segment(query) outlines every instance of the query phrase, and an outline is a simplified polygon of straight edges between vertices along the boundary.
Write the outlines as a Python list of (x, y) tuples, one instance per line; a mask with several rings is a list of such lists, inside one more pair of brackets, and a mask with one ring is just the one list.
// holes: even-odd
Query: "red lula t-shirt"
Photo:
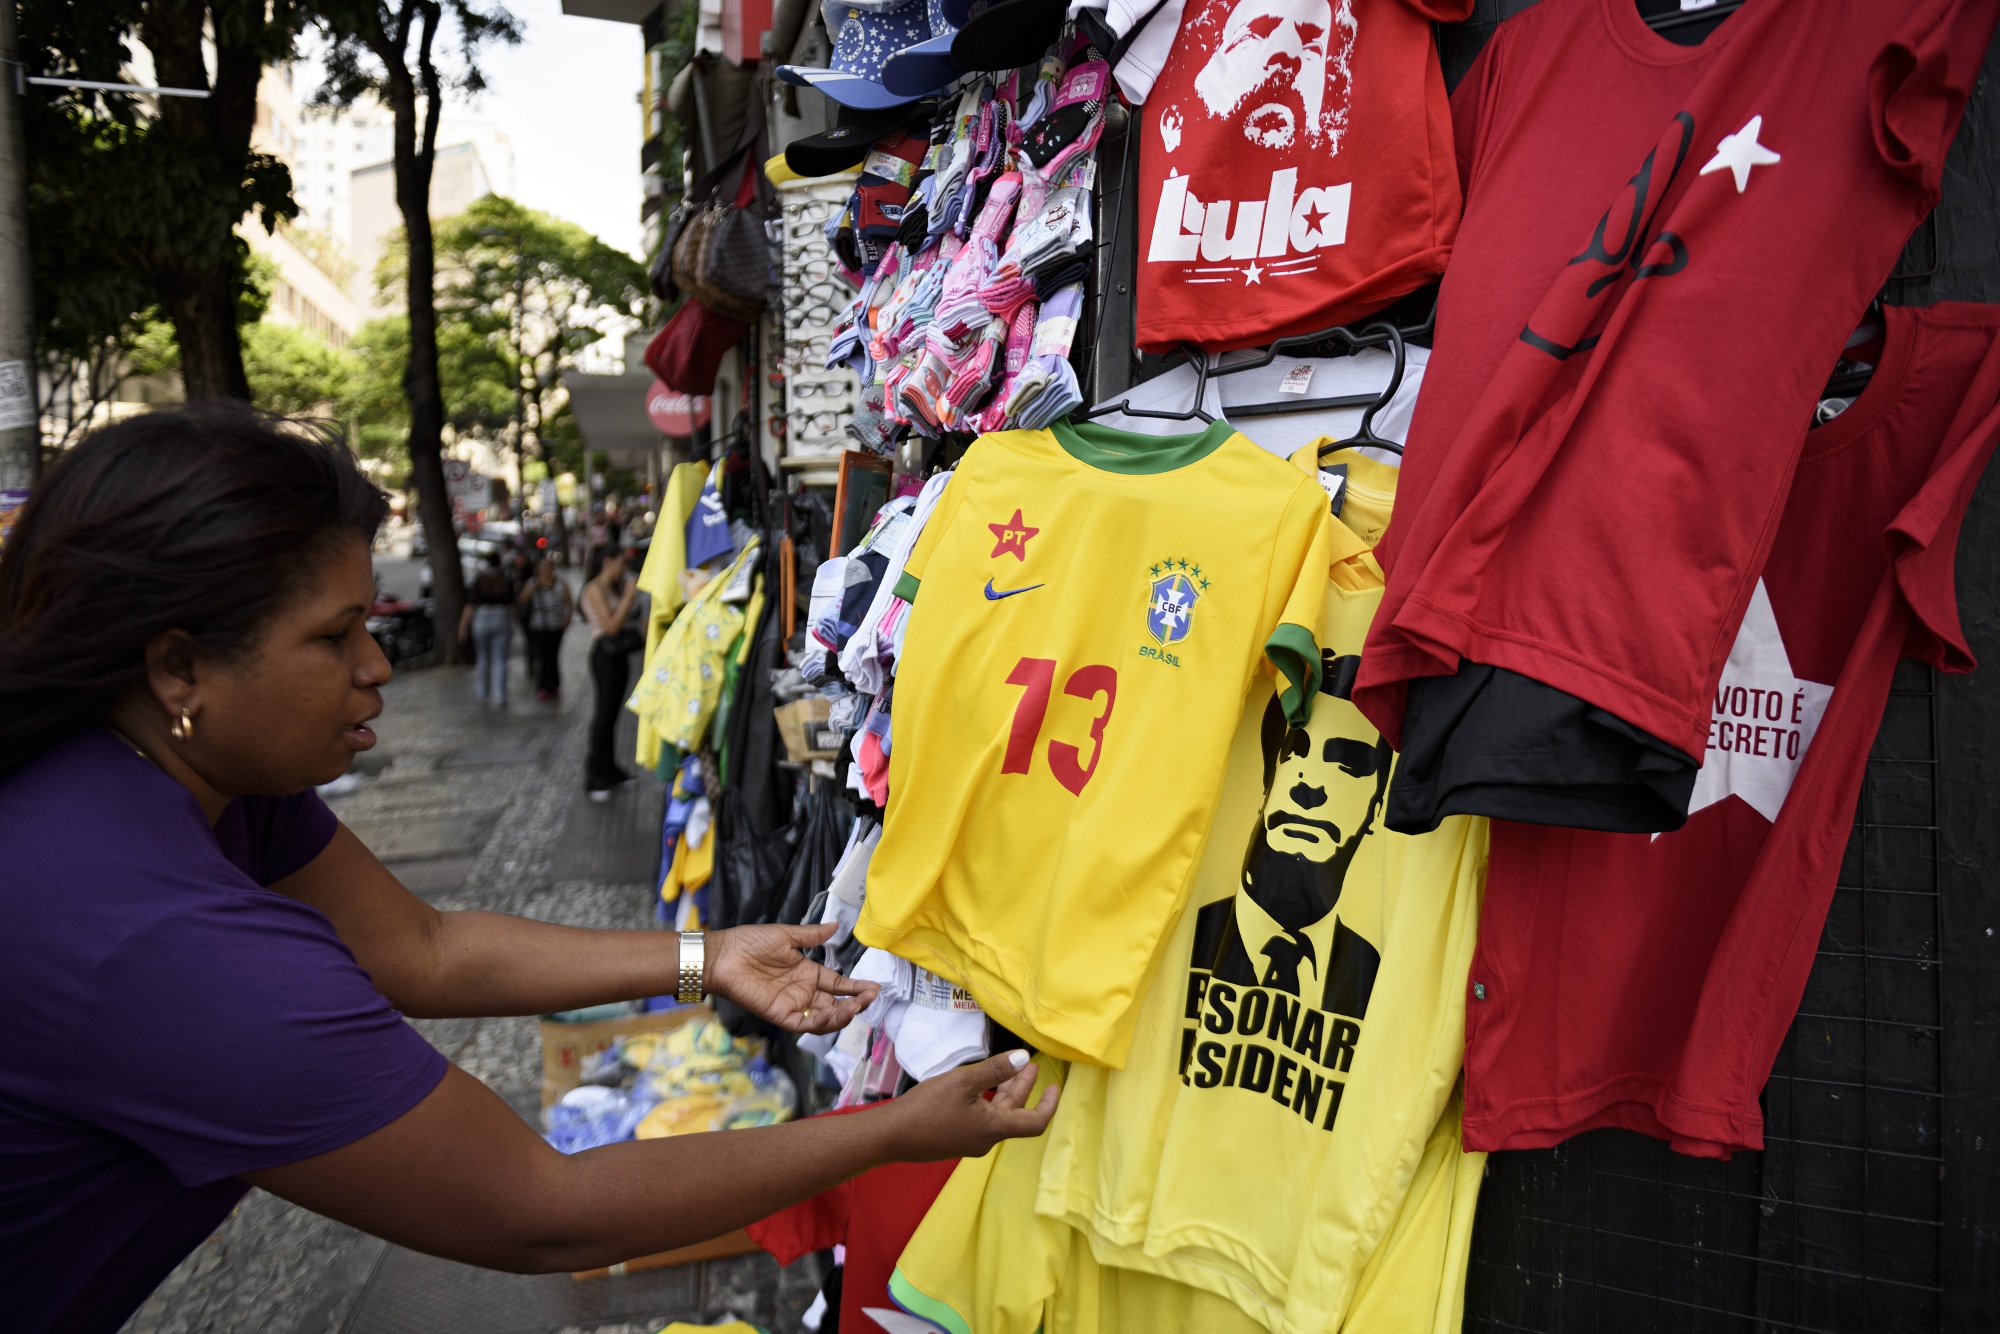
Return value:
[(1213, 349), (1258, 345), (1283, 335), (1313, 332), (1374, 310), (1427, 282), (1446, 267), (1460, 207), (1448, 110), (1430, 21), (1466, 18), (1472, 0), (1188, 0), (1171, 53), (1142, 108), (1137, 343), (1158, 352), (1186, 342)]
[(1549, 0), (1503, 23), (1451, 100), (1466, 206), (1441, 295), (1435, 348), (1406, 447), (1396, 514), (1379, 548), (1389, 584), (1366, 647), (1354, 702), (1399, 748), (1408, 681), (1456, 672), (1462, 659), (1508, 669), (1584, 699), (1699, 759), (1706, 745), (1710, 698), (1776, 528), (1816, 394), (1910, 233), (1938, 197), (1942, 164), (1995, 22), (2000, 0), (1751, 0), (1698, 46), (1680, 47), (1644, 25), (1632, 0)]
[(1870, 386), (1843, 414), (1808, 434), (1780, 528), (1709, 706), (1708, 748), (1685, 827), (1656, 837), (1493, 822), (1487, 884), (1466, 1012), (1465, 1141), (1477, 1151), (1542, 1147), (1597, 1126), (1619, 1126), (1670, 1140), (1678, 1151), (1709, 1157), (1763, 1147), (1759, 1096), (1806, 986), (1897, 659), (1906, 655), (1957, 672), (1973, 667), (1956, 615), (1953, 563), (1962, 513), (2000, 433), (2000, 305), (1947, 304), (1923, 309), (1887, 308), (1883, 351)]

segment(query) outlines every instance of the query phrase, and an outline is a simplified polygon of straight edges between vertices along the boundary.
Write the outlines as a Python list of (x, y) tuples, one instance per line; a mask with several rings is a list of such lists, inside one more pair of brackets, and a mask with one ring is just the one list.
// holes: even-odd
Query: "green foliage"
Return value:
[(245, 114), (231, 90), (269, 62), (290, 56), (306, 19), (303, 9), (285, 0), (22, 0), (18, 6), (21, 57), (28, 72), (118, 82), (140, 33), (191, 33), (214, 53), (216, 97), (194, 109), (178, 107), (172, 123), (145, 101), (125, 94), (31, 87), (22, 101), (27, 154), (28, 200), (38, 337), (45, 356), (82, 358), (136, 337), (163, 301), (163, 284), (192, 271), (221, 269), (237, 294), (242, 315), (253, 320), (263, 307), (249, 250), (233, 229), (251, 211), (273, 224), (296, 213), (288, 170), (275, 158), (242, 150), (229, 117)]
[[(582, 436), (560, 386), (560, 372), (574, 367), (583, 351), (607, 338), (622, 338), (635, 321), (646, 296), (644, 273), (638, 262), (577, 225), (491, 194), (435, 226), (439, 360), (447, 421), (456, 433), (494, 441), (520, 440), (524, 468), (531, 453), (557, 474), (581, 465)], [(372, 321), (352, 345), (365, 356), (383, 359), (370, 381), (378, 389), (351, 413), (360, 422), (363, 453), (382, 446), (407, 417), (386, 412), (387, 387), (407, 350), (407, 319)], [(400, 232), (389, 237), (376, 273), (377, 290), (392, 299), (404, 289), (408, 249)], [(517, 412), (522, 416), (518, 436), (512, 429)]]
[(338, 409), (347, 398), (353, 358), (315, 332), (296, 325), (262, 322), (245, 327), (243, 342), (245, 365), (255, 405), (290, 416), (323, 416)]
[(163, 378), (179, 371), (179, 350), (171, 324), (154, 316), (148, 320), (135, 331), (128, 344), (127, 362), (132, 374), (141, 377)]
[[(338, 415), (353, 425), (357, 452), (398, 472), (407, 470), (408, 405), (403, 386), (409, 341), (408, 317), (399, 315), (368, 321), (346, 348), (346, 377), (337, 406)], [(439, 330), (440, 375), (448, 424), (460, 435), (496, 437), (510, 419), (515, 404), (507, 364), (477, 332), (445, 324)]]
[[(427, 60), (435, 64), (441, 88), (477, 95), (488, 87), (477, 61), (479, 49), (491, 43), (518, 45), (524, 32), (520, 20), (495, 0), (317, 0), (312, 7), (330, 46), (322, 53), (326, 82), (314, 99), (320, 105), (350, 105), (363, 94), (376, 93), (390, 106), (388, 60), (409, 61), (406, 67), (421, 86), (426, 72), (418, 67)], [(437, 39), (434, 46), (421, 38), (427, 18)], [(413, 45), (423, 45), (425, 52), (410, 50)]]
[(608, 245), (579, 226), (502, 197), (488, 195), (455, 217), (440, 220), (436, 229), (438, 276), (436, 288), (441, 334), (478, 338), (501, 369), (508, 399), (502, 423), (516, 412), (515, 394), (518, 387), (523, 456), (528, 442), (558, 470), (581, 458), (581, 437), (560, 385), (560, 372), (575, 367), (582, 353), (605, 338), (621, 338), (633, 326), (646, 297), (645, 272), (633, 257)]
[(654, 95), (659, 104), (661, 161), (671, 167), (665, 174), (669, 208), (683, 189), (683, 175), (688, 147), (688, 128), (665, 105), (668, 88), (695, 55), (700, 6), (692, 0), (685, 0), (666, 16), (662, 42), (653, 49), (658, 80)]
[(343, 289), (348, 288), (358, 270), (358, 261), (337, 236), (329, 232), (315, 228), (287, 225), (283, 230), (284, 237)]

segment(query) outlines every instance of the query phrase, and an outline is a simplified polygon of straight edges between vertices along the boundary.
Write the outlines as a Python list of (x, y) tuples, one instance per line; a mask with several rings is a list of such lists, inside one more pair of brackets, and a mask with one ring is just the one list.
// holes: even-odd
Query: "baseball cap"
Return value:
[(883, 67), (894, 53), (928, 40), (933, 35), (926, 0), (904, 0), (892, 5), (849, 0), (836, 6), (828, 6), (829, 27), (836, 18), (840, 21), (828, 67), (778, 66), (777, 77), (788, 82), (819, 89), (841, 105), (858, 109), (881, 109), (909, 104), (934, 87), (903, 95), (889, 91), (881, 81)]
[(963, 70), (1008, 70), (1038, 62), (1060, 36), (1067, 8), (1065, 0), (944, 0), (945, 14), (958, 32), (950, 48), (953, 59)]
[(785, 147), (784, 158), (791, 171), (802, 177), (828, 176), (862, 164), (874, 143), (918, 122), (928, 120), (935, 110), (929, 102), (919, 102), (867, 109), (840, 106), (834, 128), (793, 141)]
[(952, 50), (958, 26), (949, 19), (949, 6), (945, 0), (927, 0), (928, 39), (899, 51), (890, 57), (883, 68), (882, 83), (893, 93), (927, 94), (952, 83), (966, 73), (966, 68), (953, 58)]

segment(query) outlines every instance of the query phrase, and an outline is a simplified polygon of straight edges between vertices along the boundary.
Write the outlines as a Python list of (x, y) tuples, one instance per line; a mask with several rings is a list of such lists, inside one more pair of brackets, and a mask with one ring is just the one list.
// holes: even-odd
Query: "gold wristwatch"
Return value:
[(705, 935), (702, 931), (682, 931), (679, 936), (679, 977), (676, 1000), (685, 1004), (698, 1003), (704, 999)]

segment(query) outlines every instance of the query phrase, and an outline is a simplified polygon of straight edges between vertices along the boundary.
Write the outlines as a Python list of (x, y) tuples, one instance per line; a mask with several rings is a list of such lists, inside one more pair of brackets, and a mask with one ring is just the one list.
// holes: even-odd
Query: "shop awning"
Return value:
[(659, 0), (563, 0), (562, 12), (569, 15), (640, 25), (652, 11), (659, 7)]
[(648, 455), (669, 444), (647, 416), (647, 395), (657, 382), (647, 371), (617, 375), (594, 374), (566, 371), (561, 377), (587, 448), (607, 454), (614, 468), (643, 468)]

